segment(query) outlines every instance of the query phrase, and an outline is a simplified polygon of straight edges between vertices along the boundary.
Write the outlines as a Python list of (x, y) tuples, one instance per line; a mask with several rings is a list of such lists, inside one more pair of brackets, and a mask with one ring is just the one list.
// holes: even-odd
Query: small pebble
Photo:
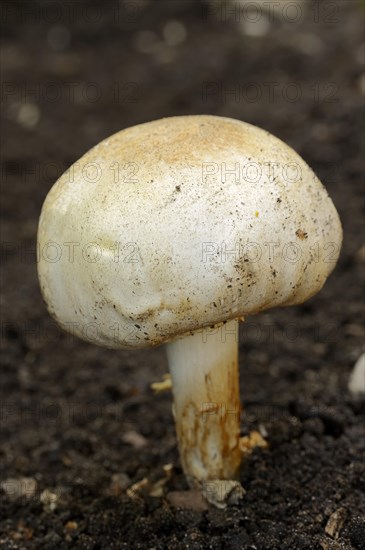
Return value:
[(352, 372), (350, 376), (348, 387), (350, 393), (356, 396), (360, 396), (361, 394), (365, 394), (365, 353), (363, 353), (356, 362)]
[(28, 103), (30, 104), (25, 104), (20, 106), (17, 117), (18, 123), (22, 126), (29, 129), (33, 128), (37, 125), (40, 118), (40, 111), (37, 105)]
[(327, 522), (325, 529), (326, 534), (330, 536), (335, 539), (337, 539), (345, 521), (347, 513), (344, 508), (339, 508), (334, 512), (332, 513)]
[(41, 493), (40, 497), (40, 501), (42, 502), (44, 510), (52, 512), (56, 509), (57, 505), (58, 495), (50, 490), (51, 489), (46, 489)]
[(129, 444), (135, 448), (140, 449), (144, 447), (148, 444), (148, 440), (142, 435), (133, 430), (131, 430), (122, 435), (122, 440), (123, 442)]
[(78, 527), (78, 523), (74, 521), (71, 520), (67, 522), (64, 527), (67, 530), (72, 531), (77, 529)]

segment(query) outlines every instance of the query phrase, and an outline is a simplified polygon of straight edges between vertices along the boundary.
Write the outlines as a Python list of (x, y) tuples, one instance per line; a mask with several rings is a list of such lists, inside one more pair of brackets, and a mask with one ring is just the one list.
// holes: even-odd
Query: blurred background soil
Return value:
[[(2, 218), (1, 428), (1, 501), (0, 544), (1, 548), (158, 549), (233, 549), (328, 550), (365, 548), (364, 403), (351, 397), (347, 389), (349, 374), (364, 345), (362, 295), (364, 255), (362, 175), (363, 171), (362, 115), (365, 84), (363, 58), (363, 3), (356, 1), (269, 2), (233, 3), (189, 1), (136, 0), (129, 2), (2, 2), (2, 128), (1, 172), (3, 189)], [(168, 370), (163, 348), (138, 352), (108, 351), (78, 340), (58, 329), (43, 305), (36, 275), (35, 242), (40, 207), (52, 184), (65, 169), (98, 141), (125, 127), (166, 116), (205, 113), (238, 118), (269, 130), (297, 150), (325, 184), (339, 212), (344, 227), (344, 245), (339, 263), (321, 293), (302, 306), (260, 314), (241, 325), (240, 361), (243, 435), (256, 428), (267, 437), (269, 449), (256, 449), (242, 467), (241, 481), (247, 492), (240, 504), (219, 511), (184, 496), (187, 488), (180, 466), (171, 411), (171, 393), (154, 395), (149, 386)], [(185, 499), (182, 509), (176, 505), (178, 497)]]

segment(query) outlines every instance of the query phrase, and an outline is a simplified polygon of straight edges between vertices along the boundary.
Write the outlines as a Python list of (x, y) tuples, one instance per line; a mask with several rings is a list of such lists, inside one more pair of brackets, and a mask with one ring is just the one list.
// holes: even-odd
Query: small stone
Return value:
[(40, 501), (43, 503), (43, 507), (45, 511), (51, 511), (51, 512), (55, 510), (57, 506), (58, 495), (50, 490), (51, 489), (46, 489), (41, 493), (40, 497)]
[(140, 449), (148, 445), (148, 440), (141, 434), (133, 430), (131, 430), (122, 435), (122, 440), (123, 442), (129, 444), (135, 448)]
[(40, 111), (37, 105), (28, 103), (20, 106), (17, 117), (18, 122), (24, 127), (30, 129), (34, 127), (38, 124), (40, 117)]
[(74, 521), (71, 520), (67, 522), (64, 527), (67, 530), (72, 531), (77, 529), (78, 527), (78, 523)]
[(351, 394), (358, 396), (365, 393), (365, 353), (363, 353), (356, 362), (352, 372), (349, 379), (348, 388)]
[(259, 426), (259, 432), (264, 441), (267, 442), (264, 440), (268, 437), (268, 433), (266, 428), (265, 425), (260, 423)]
[(344, 508), (339, 508), (334, 512), (332, 513), (327, 522), (325, 529), (326, 534), (330, 536), (335, 539), (337, 539), (345, 521), (347, 513)]

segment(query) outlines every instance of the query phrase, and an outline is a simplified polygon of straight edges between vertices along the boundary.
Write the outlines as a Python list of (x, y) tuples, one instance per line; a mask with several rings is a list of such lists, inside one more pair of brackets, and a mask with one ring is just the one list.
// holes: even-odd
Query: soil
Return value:
[[(300, 3), (301, 12), (284, 12), (284, 1), (274, 14), (225, 11), (219, 2), (137, 0), (123, 3), (2, 2), (3, 147), (1, 155), (3, 190), (2, 215), (2, 414), (0, 546), (5, 549), (231, 549), (329, 550), (365, 548), (364, 400), (352, 398), (347, 389), (350, 372), (364, 348), (361, 299), (364, 263), (362, 178), (363, 174), (362, 114), (364, 87), (362, 32), (364, 11), (361, 1)], [(239, 503), (222, 510), (205, 506), (188, 488), (179, 464), (169, 392), (155, 395), (149, 386), (168, 371), (163, 348), (134, 352), (105, 350), (78, 340), (58, 329), (46, 311), (38, 287), (35, 256), (35, 238), (41, 204), (54, 181), (67, 167), (101, 139), (125, 127), (160, 117), (187, 114), (209, 113), (242, 119), (267, 129), (296, 149), (323, 180), (340, 214), (344, 230), (344, 243), (339, 263), (321, 293), (302, 306), (273, 310), (248, 319), (241, 327), (240, 364), (243, 435), (258, 429), (268, 442), (268, 449), (257, 448), (243, 463), (240, 480), (247, 493)]]

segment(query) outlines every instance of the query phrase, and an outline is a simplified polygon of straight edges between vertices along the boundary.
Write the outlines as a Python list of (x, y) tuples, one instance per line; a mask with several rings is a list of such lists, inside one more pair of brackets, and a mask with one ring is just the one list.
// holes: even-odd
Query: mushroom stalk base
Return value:
[(182, 466), (190, 487), (201, 487), (207, 480), (231, 480), (237, 477), (241, 460), (239, 445), (240, 425), (240, 410), (238, 368), (238, 321), (230, 321), (219, 327), (203, 329), (168, 344), (167, 353), (172, 380), (174, 400), (173, 410)]

